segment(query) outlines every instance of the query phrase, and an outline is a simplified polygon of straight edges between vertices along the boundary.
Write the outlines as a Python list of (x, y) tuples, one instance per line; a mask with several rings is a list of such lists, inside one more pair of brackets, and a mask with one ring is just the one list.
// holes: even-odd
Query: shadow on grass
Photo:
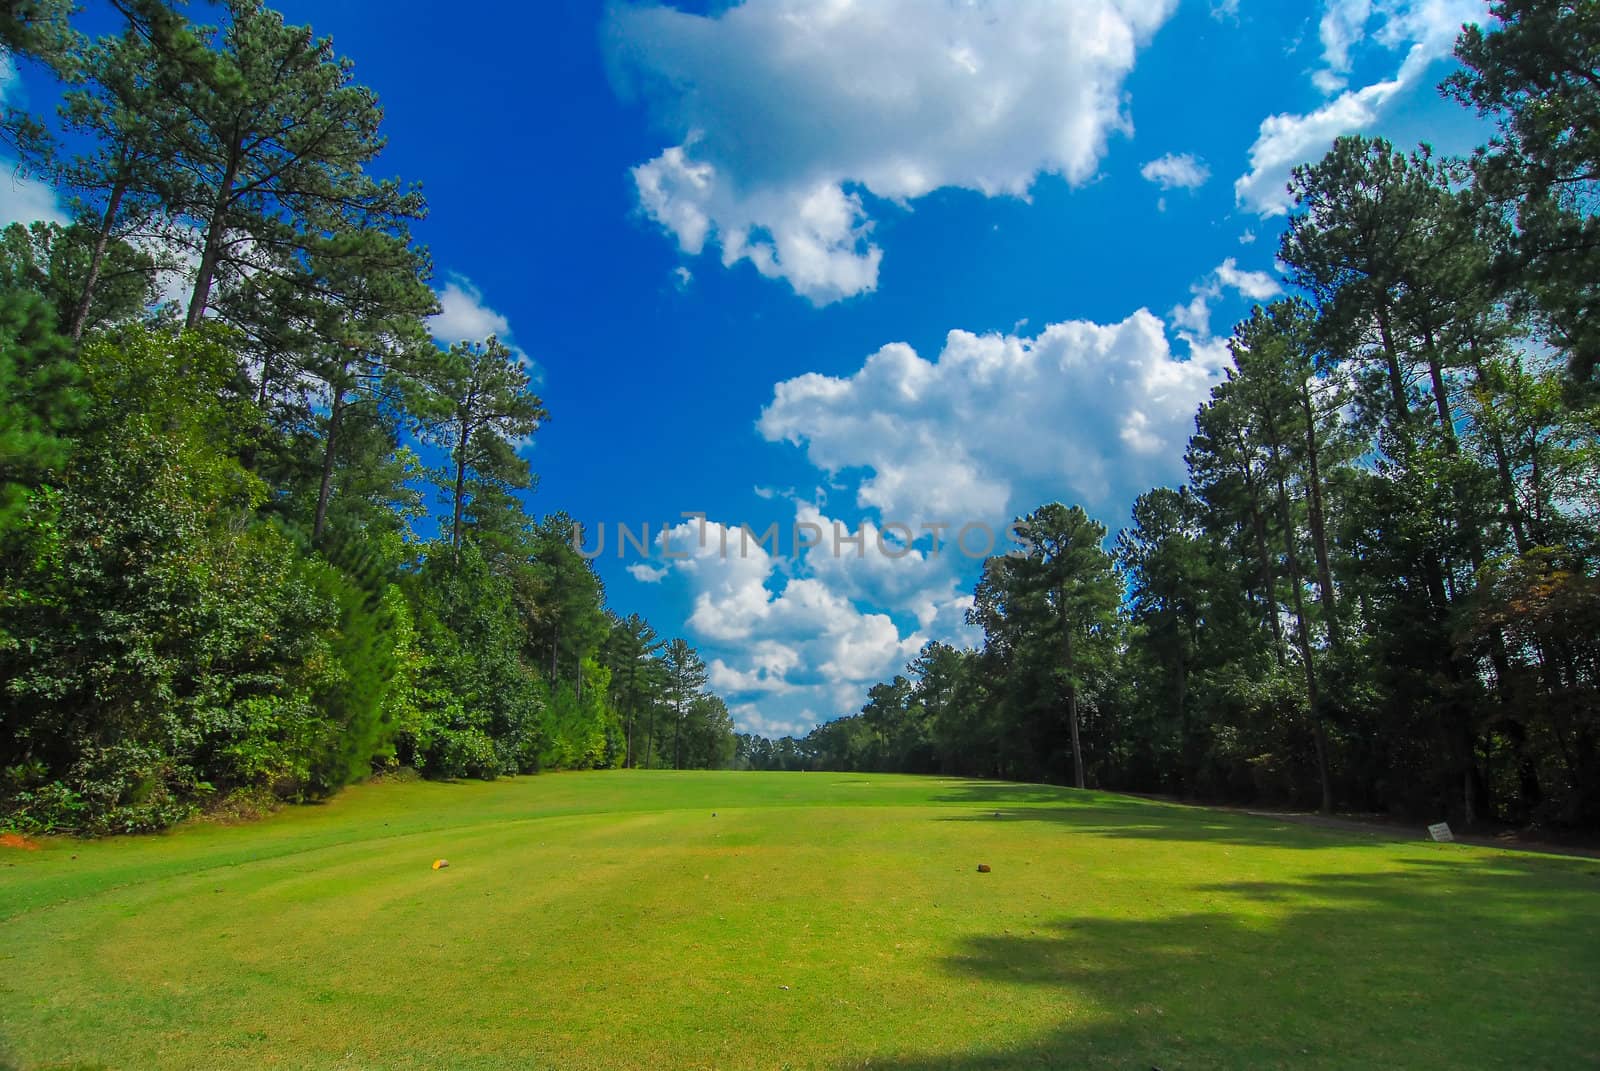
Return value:
[(1213, 809), (1143, 801), (1108, 793), (1041, 786), (972, 782), (934, 798), (936, 802), (980, 808), (972, 812), (942, 815), (938, 820), (962, 822), (1027, 821), (1059, 824), (1072, 832), (1114, 838), (1227, 843), (1242, 846), (1316, 849), (1334, 846), (1363, 846), (1405, 839), (1388, 830), (1365, 831), (1285, 821), (1266, 816), (1227, 813)]
[(992, 1002), (995, 1035), (1007, 1035), (1006, 1010), (1018, 991), (1057, 992), (1067, 1017), (1056, 1029), (1014, 1045), (921, 1055), (873, 1056), (842, 1065), (911, 1071), (1046, 1068), (1561, 1068), (1591, 1066), (1600, 1043), (1600, 881), (1585, 870), (1541, 860), (1530, 866), (1480, 858), (1366, 874), (1317, 874), (1282, 882), (1247, 882), (1197, 887), (1188, 902), (1214, 904), (1214, 909), (1140, 919), (1062, 917), (1028, 934), (974, 936), (942, 965), (947, 972), (981, 983), (983, 999)]

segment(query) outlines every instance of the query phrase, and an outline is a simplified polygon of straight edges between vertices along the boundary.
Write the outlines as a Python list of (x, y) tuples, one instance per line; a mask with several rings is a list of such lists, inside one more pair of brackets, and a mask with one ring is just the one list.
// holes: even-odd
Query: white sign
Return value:
[(1453, 842), (1453, 835), (1447, 822), (1443, 822), (1427, 826), (1428, 832), (1433, 841), (1438, 842)]

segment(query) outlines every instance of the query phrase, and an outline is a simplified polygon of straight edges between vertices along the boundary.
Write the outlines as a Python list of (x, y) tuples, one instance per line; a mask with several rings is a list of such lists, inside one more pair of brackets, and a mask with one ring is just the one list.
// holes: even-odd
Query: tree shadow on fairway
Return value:
[[(1187, 904), (1213, 903), (1214, 908), (1153, 918), (1062, 917), (1030, 934), (973, 935), (941, 965), (950, 973), (979, 983), (974, 996), (992, 1009), (993, 1031), (974, 1047), (923, 1054), (877, 1054), (840, 1065), (910, 1071), (1057, 1068), (1549, 1068), (1589, 1066), (1600, 1043), (1600, 879), (1561, 861), (1472, 860), (1364, 874), (1316, 874), (1281, 882), (1251, 882), (1196, 887)], [(1058, 995), (1067, 1018), (1042, 1036), (1029, 1030), (1031, 1020), (1008, 1021), (1008, 1010), (1039, 989)], [(1014, 1034), (1023, 1040), (1011, 1046), (992, 1039)]]
[(976, 806), (975, 811), (941, 815), (938, 820), (960, 822), (1026, 821), (1058, 824), (1071, 832), (1123, 839), (1226, 843), (1241, 846), (1318, 849), (1336, 846), (1364, 846), (1406, 839), (1403, 830), (1359, 830), (1288, 822), (1267, 816), (1229, 813), (1207, 808), (1145, 801), (1112, 794), (1057, 788), (973, 782), (934, 798), (937, 803)]
[(1109, 803), (1129, 803), (1128, 797), (1091, 790), (1079, 790), (1052, 785), (973, 780), (946, 780), (942, 783), (949, 791), (933, 798), (935, 802), (945, 803), (998, 804), (1052, 804), (1076, 806), (1091, 806)]

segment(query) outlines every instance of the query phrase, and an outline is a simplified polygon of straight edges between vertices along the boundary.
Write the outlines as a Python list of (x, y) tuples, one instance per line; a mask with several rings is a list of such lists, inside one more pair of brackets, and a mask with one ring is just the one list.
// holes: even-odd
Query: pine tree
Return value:
[(450, 509), (449, 539), (458, 550), (466, 534), (464, 524), (469, 508), (469, 476), (482, 488), (512, 490), (530, 487), (532, 478), (528, 464), (518, 453), (522, 441), (533, 434), (548, 416), (539, 397), (532, 392), (530, 376), (510, 350), (491, 335), (484, 343), (461, 342), (418, 361), (410, 373), (414, 409), (421, 422), (420, 433), (424, 441), (450, 452), (449, 468), (437, 477)]
[(1019, 521), (1019, 530), (1031, 546), (1026, 556), (1002, 559), (1007, 567), (999, 573), (1049, 607), (1060, 652), (1061, 679), (1066, 695), (1066, 720), (1070, 733), (1075, 786), (1082, 789), (1086, 785), (1080, 733), (1080, 697), (1088, 664), (1105, 655), (1115, 627), (1120, 592), (1112, 561), (1104, 546), (1107, 530), (1079, 508), (1054, 503), (1041, 507)]
[(1490, 203), (1507, 205), (1517, 226), (1509, 235), (1500, 276), (1507, 294), (1527, 294), (1553, 327), (1556, 343), (1569, 355), (1572, 378), (1579, 384), (1592, 384), (1600, 359), (1600, 218), (1595, 211), (1592, 189), (1600, 162), (1600, 8), (1593, 3), (1549, 3), (1542, 0), (1499, 0), (1490, 9), (1499, 25), (1466, 27), (1455, 51), (1464, 68), (1445, 81), (1446, 90), (1498, 123), (1500, 136), (1476, 154), (1473, 165), (1476, 181)]
[(707, 667), (693, 647), (680, 637), (675, 637), (665, 647), (660, 655), (667, 679), (665, 701), (673, 713), (673, 769), (682, 769), (682, 743), (683, 733), (692, 704), (700, 696), (708, 681)]
[(188, 179), (169, 207), (193, 226), (197, 264), (185, 322), (193, 328), (216, 302), (218, 285), (240, 290), (247, 310), (264, 277), (296, 274), (307, 252), (321, 244), (334, 219), (358, 230), (402, 234), (406, 226), (426, 214), (421, 194), (394, 181), (373, 179), (365, 170), (383, 149), (382, 110), (373, 91), (354, 82), (352, 62), (336, 56), (331, 39), (316, 38), (308, 27), (290, 26), (258, 0), (226, 0), (227, 22), (220, 31), (201, 31), (200, 40), (216, 42), (210, 62), (197, 68), (193, 52), (181, 51), (170, 57), (188, 77), (173, 87), (185, 121), (162, 129), (163, 137)]

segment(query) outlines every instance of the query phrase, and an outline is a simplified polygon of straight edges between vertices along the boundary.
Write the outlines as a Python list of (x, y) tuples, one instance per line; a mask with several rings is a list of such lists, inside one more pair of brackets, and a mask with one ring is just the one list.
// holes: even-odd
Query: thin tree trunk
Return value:
[(330, 413), (326, 436), (321, 478), (313, 528), (313, 541), (320, 541), (324, 533), (333, 480), (336, 444), (345, 405), (343, 388), (335, 388)]
[(85, 330), (109, 241), (127, 186), (127, 179), (119, 177), (112, 189), (96, 240), (82, 292), (74, 312), (70, 335), (74, 346), (79, 343)]
[(1081, 751), (1076, 681), (1075, 676), (1075, 659), (1071, 623), (1066, 610), (1064, 592), (1058, 589), (1057, 598), (1062, 620), (1065, 663), (1067, 674), (1067, 687), (1068, 713), (1074, 768), (1075, 784), (1078, 789), (1085, 788), (1084, 768)]
[(673, 754), (674, 760), (673, 770), (681, 769), (681, 735), (684, 716), (680, 699), (675, 716)]
[(1197, 791), (1198, 771), (1194, 756), (1193, 735), (1190, 708), (1188, 702), (1189, 681), (1188, 662), (1184, 648), (1180, 646), (1178, 654), (1176, 703), (1180, 726), (1183, 787), (1184, 799), (1193, 798)]
[(1398, 352), (1391, 329), (1387, 304), (1380, 305), (1377, 316), (1386, 364), (1388, 379), (1395, 408), (1396, 430), (1401, 434), (1403, 443), (1408, 452), (1411, 445), (1410, 430), (1410, 408), (1408, 396), (1399, 362)]
[(1280, 666), (1285, 663), (1286, 657), (1274, 577), (1262, 508), (1263, 497), (1260, 493), (1250, 462), (1248, 444), (1242, 429), (1235, 429), (1234, 433), (1240, 460), (1239, 473), (1249, 504), (1249, 517), (1256, 544), (1260, 580), (1262, 585), (1268, 624), (1274, 640), (1274, 649)]
[[(459, 551), (462, 533), (462, 523), (464, 508), (464, 492), (466, 461), (471, 432), (471, 428), (463, 420), (456, 456), (456, 475), (454, 489), (452, 544), (454, 550)], [(555, 679), (554, 662), (552, 668), (552, 685)]]
[(1276, 476), (1278, 507), (1284, 542), (1285, 556), (1293, 598), (1297, 637), (1305, 677), (1308, 706), (1312, 721), (1315, 753), (1321, 796), (1320, 812), (1324, 814), (1332, 814), (1333, 803), (1322, 695), (1315, 667), (1304, 608), (1302, 574), (1295, 542), (1296, 534), (1292, 519), (1275, 424), (1270, 414), (1266, 414), (1266, 424)]
[(1519, 554), (1526, 554), (1531, 546), (1521, 509), (1517, 499), (1503, 437), (1497, 425), (1490, 425), (1489, 435), (1502, 497), (1506, 505), (1508, 520)]
[(1316, 415), (1308, 381), (1302, 381), (1300, 399), (1305, 419), (1308, 472), (1308, 521), (1317, 568), (1317, 581), (1331, 646), (1337, 652), (1342, 649), (1342, 630), (1332, 576), (1320, 466), (1320, 453), (1317, 441)]
[(1453, 415), (1448, 399), (1447, 391), (1431, 325), (1426, 330), (1427, 359), (1433, 395), (1448, 453), (1453, 456), (1458, 452), (1458, 444), (1454, 426)]
[(645, 769), (653, 769), (654, 722), (657, 703), (652, 702), (650, 711), (650, 715), (647, 727), (646, 754)]
[(1544, 506), (1543, 481), (1541, 474), (1540, 455), (1537, 431), (1530, 434), (1529, 457), (1530, 461), (1529, 482), (1533, 512), (1530, 536), (1533, 542), (1543, 546), (1547, 542)]
[(206, 310), (217, 266), (220, 260), (222, 232), (233, 185), (237, 178), (242, 148), (236, 143), (230, 150), (228, 164), (213, 205), (213, 214), (208, 223), (199, 266), (188, 309), (185, 326), (190, 330), (198, 326)]
[(1250, 518), (1257, 548), (1258, 562), (1269, 627), (1273, 637), (1275, 654), (1280, 665), (1286, 661), (1276, 588), (1265, 529), (1265, 520), (1256, 502), (1254, 489), (1252, 485), (1248, 490), (1251, 495)]

